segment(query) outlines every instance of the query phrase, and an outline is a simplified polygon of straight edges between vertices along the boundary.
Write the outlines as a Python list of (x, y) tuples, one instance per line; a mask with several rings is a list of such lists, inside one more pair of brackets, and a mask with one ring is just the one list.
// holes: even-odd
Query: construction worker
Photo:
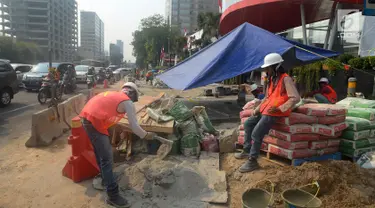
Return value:
[(113, 155), (112, 148), (109, 137), (108, 128), (116, 124), (123, 118), (126, 113), (130, 128), (136, 135), (143, 139), (150, 140), (154, 138), (155, 133), (147, 132), (142, 129), (137, 122), (135, 106), (134, 106), (133, 102), (137, 102), (139, 94), (137, 87), (134, 83), (129, 82), (124, 84), (120, 92), (110, 91), (98, 94), (89, 100), (80, 113), (81, 122), (94, 148), (97, 161), (101, 171), (100, 172), (103, 180), (103, 184), (106, 188), (108, 197), (106, 201), (109, 204), (116, 207), (130, 207), (128, 201), (119, 194), (119, 188), (116, 179), (112, 170)]
[(53, 105), (57, 104), (56, 98), (57, 100), (56, 94), (57, 86), (61, 77), (60, 72), (54, 67), (50, 67), (48, 70), (49, 72), (47, 76), (50, 81), (51, 85), (51, 105)]
[(314, 96), (315, 99), (320, 103), (335, 104), (337, 101), (337, 94), (333, 88), (329, 85), (329, 81), (326, 77), (322, 77), (319, 81), (319, 90), (308, 93), (305, 97), (310, 97)]
[[(299, 102), (300, 97), (291, 77), (287, 74), (281, 65), (284, 60), (278, 53), (271, 53), (264, 57), (264, 64), (261, 66), (267, 74), (268, 80), (266, 95), (259, 106), (254, 111), (254, 115), (250, 117), (244, 124), (245, 134), (245, 140), (242, 152), (235, 154), (236, 159), (248, 158), (245, 164), (242, 165), (239, 170), (241, 173), (253, 171), (260, 168), (257, 161), (260, 151), (261, 145), (263, 141), (263, 138), (269, 131), (278, 118), (288, 116), (290, 115), (293, 106)], [(254, 144), (250, 144), (252, 140)]]

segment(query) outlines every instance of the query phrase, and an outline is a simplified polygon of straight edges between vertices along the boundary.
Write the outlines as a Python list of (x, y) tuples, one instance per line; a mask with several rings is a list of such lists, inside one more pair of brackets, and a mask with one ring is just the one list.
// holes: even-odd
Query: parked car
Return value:
[(22, 78), (23, 80), (23, 75), (31, 70), (33, 66), (28, 64), (11, 63), (11, 65), (16, 72), (17, 74), (17, 76), (19, 87), (23, 87)]
[(86, 82), (87, 78), (87, 74), (88, 72), (89, 66), (85, 65), (77, 65), (76, 67), (75, 65), (76, 75), (77, 82)]
[(131, 73), (131, 69), (129, 68), (118, 68), (120, 69), (116, 69), (113, 73), (116, 81), (119, 81), (120, 80), (127, 75)]
[(4, 107), (10, 104), (12, 99), (13, 99), (15, 94), (19, 91), (18, 85), (17, 74), (16, 73), (10, 64), (8, 60), (4, 60), (0, 59), (0, 107)]
[[(42, 79), (47, 76), (49, 67), (49, 63), (45, 62), (44, 63), (40, 63), (38, 64), (30, 70), (30, 72), (24, 74), (22, 82), (23, 82), (24, 86), (27, 91), (37, 90), (41, 89)], [(72, 66), (74, 69), (74, 65), (71, 63), (52, 63), (52, 67), (55, 67), (59, 71), (61, 75), (61, 80), (63, 76), (68, 66)]]

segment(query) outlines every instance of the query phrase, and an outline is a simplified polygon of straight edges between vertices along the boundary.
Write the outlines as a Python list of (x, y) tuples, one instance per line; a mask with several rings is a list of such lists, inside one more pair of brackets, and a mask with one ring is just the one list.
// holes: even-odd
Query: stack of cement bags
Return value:
[(337, 104), (347, 107), (347, 116), (346, 121), (349, 125), (348, 129), (343, 132), (342, 138), (340, 146), (340, 152), (349, 157), (355, 159), (359, 158), (363, 154), (375, 150), (375, 101), (358, 98), (346, 98)]

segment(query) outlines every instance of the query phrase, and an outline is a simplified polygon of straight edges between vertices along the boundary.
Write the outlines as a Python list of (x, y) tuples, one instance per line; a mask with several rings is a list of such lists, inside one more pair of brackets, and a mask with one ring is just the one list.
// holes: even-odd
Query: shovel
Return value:
[(169, 154), (172, 148), (173, 142), (174, 141), (171, 141), (159, 136), (155, 136), (154, 138), (162, 143), (159, 148), (157, 152), (157, 157), (162, 160)]

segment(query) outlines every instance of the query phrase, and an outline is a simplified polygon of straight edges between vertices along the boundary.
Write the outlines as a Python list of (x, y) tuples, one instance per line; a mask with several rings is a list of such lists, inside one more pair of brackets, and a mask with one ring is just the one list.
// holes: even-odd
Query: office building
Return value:
[(121, 55), (122, 54), (124, 54), (124, 42), (120, 40), (117, 40), (116, 43), (117, 46), (119, 47)]
[(195, 32), (198, 28), (197, 21), (198, 14), (204, 12), (210, 12), (219, 13), (219, 7), (218, 0), (166, 0), (166, 12), (165, 16), (170, 25), (180, 28), (182, 34), (184, 34), (186, 29), (187, 33)]
[(80, 37), (80, 56), (86, 59), (90, 59), (101, 60), (105, 58), (104, 49), (104, 23), (95, 12), (85, 11), (80, 12), (81, 17), (80, 22), (80, 32), (81, 30)]
[(0, 34), (13, 37), (17, 40), (36, 43), (41, 49), (45, 55), (45, 59), (48, 60), (49, 54), (49, 49), (51, 49), (51, 57), (53, 61), (73, 61), (74, 57), (76, 54), (78, 43), (78, 34), (77, 21), (78, 17), (77, 12), (77, 2), (74, 0), (0, 0), (0, 16), (2, 19), (0, 22)]

